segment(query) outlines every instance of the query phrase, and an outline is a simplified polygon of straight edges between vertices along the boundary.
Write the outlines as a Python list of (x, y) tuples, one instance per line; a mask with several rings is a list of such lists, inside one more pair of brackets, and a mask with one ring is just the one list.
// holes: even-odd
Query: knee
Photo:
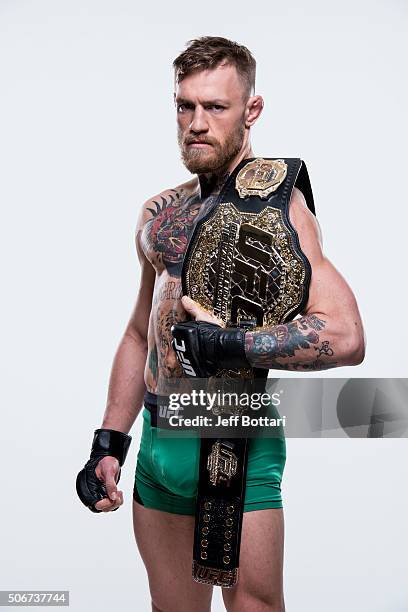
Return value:
[(150, 589), (151, 598), (152, 612), (211, 612), (211, 608), (212, 590), (201, 589), (189, 591), (188, 589), (184, 589), (178, 585), (169, 585), (167, 589), (159, 590)]
[(256, 591), (242, 588), (240, 590), (233, 593), (226, 590), (223, 591), (223, 597), (227, 612), (285, 612), (285, 606), (283, 592), (278, 592), (274, 593), (270, 592), (265, 592), (261, 590)]

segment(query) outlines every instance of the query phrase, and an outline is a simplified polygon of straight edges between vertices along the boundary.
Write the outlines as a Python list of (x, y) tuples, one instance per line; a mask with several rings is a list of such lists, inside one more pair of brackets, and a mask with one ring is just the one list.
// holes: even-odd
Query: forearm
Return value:
[(101, 427), (118, 430), (128, 434), (142, 406), (145, 389), (144, 372), (147, 353), (147, 341), (136, 334), (127, 331), (122, 338), (114, 358), (109, 385), (107, 403)]
[(357, 321), (337, 322), (323, 315), (311, 314), (298, 318), (291, 322), (274, 326), (264, 331), (246, 332), (245, 337), (245, 353), (249, 362), (253, 367), (302, 371), (317, 371), (347, 365), (355, 365), (362, 361), (364, 353), (363, 344)]

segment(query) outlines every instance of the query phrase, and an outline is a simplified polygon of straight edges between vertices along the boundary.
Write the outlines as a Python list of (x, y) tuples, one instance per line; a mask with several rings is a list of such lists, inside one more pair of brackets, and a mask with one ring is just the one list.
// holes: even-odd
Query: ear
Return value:
[(261, 95), (254, 95), (249, 98), (246, 105), (246, 117), (245, 126), (248, 128), (252, 126), (256, 121), (260, 115), (262, 111), (264, 105), (264, 101)]

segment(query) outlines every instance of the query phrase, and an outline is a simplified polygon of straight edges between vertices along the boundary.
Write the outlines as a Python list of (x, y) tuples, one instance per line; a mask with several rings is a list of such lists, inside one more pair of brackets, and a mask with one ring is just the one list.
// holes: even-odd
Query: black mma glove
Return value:
[[(82, 470), (78, 473), (76, 481), (76, 489), (79, 497), (83, 504), (87, 506), (92, 512), (98, 513), (103, 511), (95, 508), (94, 504), (98, 501), (108, 496), (104, 483), (96, 476), (95, 469), (99, 461), (105, 456), (114, 456), (119, 462), (120, 468), (124, 464), (132, 437), (120, 431), (109, 429), (95, 429), (90, 458)], [(119, 470), (117, 482), (120, 480), (121, 468)]]
[(245, 330), (240, 328), (224, 328), (216, 324), (202, 321), (185, 321), (174, 325), (170, 328), (173, 336), (172, 346), (184, 371), (187, 376), (203, 378), (215, 375), (221, 369), (251, 368), (245, 354)]

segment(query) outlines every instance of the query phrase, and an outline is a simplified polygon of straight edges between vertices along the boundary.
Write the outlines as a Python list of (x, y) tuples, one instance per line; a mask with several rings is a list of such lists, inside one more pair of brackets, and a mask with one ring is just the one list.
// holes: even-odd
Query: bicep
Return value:
[(297, 189), (292, 197), (289, 212), (291, 222), (298, 234), (300, 246), (310, 263), (312, 272), (310, 280), (308, 301), (304, 310), (301, 314), (319, 313), (323, 315), (337, 317), (358, 315), (358, 309), (355, 298), (351, 289), (341, 274), (322, 252), (322, 234), (317, 220), (307, 207), (303, 195)]
[(324, 255), (312, 268), (312, 274), (309, 289), (309, 294), (308, 301), (303, 314), (319, 313), (327, 317), (345, 318), (358, 317), (358, 307), (353, 292), (344, 278), (331, 262)]

